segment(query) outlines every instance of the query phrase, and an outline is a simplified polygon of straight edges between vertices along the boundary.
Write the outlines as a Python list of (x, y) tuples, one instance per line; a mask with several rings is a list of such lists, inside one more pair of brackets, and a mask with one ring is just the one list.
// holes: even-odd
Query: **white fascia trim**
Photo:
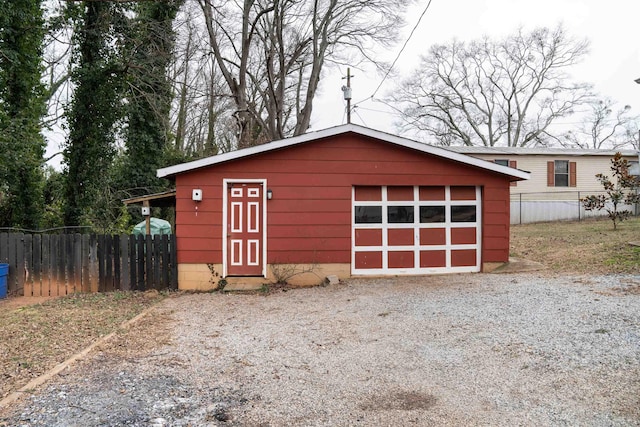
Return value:
[(637, 156), (638, 152), (633, 150), (615, 150), (556, 148), (552, 147), (511, 147), (495, 146), (491, 147), (483, 146), (449, 146), (445, 148), (449, 151), (466, 154), (473, 154), (511, 156), (535, 156), (539, 155), (550, 156), (568, 156), (572, 157), (577, 156), (604, 156), (611, 157), (619, 152), (624, 156)]
[(204, 167), (274, 150), (280, 149), (319, 139), (330, 137), (350, 132), (377, 139), (397, 145), (477, 167), (524, 180), (530, 179), (530, 173), (473, 157), (434, 146), (414, 141), (409, 139), (353, 124), (347, 124), (276, 141), (253, 147), (238, 150), (156, 170), (158, 178), (167, 177)]

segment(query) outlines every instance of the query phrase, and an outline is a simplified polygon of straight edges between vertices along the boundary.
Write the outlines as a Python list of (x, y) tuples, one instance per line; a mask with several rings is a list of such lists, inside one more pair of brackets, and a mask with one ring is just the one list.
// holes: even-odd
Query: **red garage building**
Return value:
[(293, 284), (319, 283), (329, 273), (342, 278), (358, 275), (385, 275), (446, 273), (487, 271), (509, 260), (509, 182), (530, 178), (526, 172), (355, 125), (345, 125), (157, 170), (158, 176), (176, 180), (176, 228), (179, 285), (181, 289), (211, 289), (221, 279), (257, 277), (257, 283), (266, 282), (285, 272), (308, 270), (290, 279)]

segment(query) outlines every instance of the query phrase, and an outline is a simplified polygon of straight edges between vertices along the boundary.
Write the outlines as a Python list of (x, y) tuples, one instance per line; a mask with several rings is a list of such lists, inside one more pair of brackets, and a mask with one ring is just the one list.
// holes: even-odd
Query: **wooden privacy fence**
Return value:
[(0, 233), (0, 263), (9, 263), (9, 275), (7, 279), (8, 294), (30, 296), (59, 296), (79, 292), (103, 292), (119, 290), (177, 289), (177, 277), (176, 246), (174, 235), (137, 236), (131, 235), (101, 235), (71, 234), (49, 235), (14, 233)]

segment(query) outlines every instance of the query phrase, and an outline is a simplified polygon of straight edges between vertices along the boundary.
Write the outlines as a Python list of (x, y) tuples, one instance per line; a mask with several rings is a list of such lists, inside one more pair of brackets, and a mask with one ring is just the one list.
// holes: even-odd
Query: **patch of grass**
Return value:
[(163, 296), (157, 293), (149, 294), (126, 292), (113, 292), (111, 293), (75, 294), (51, 300), (41, 304), (5, 309), (0, 312), (0, 398), (2, 398), (94, 342), (99, 338), (116, 330), (121, 323), (134, 317), (148, 307), (161, 300)]
[(627, 245), (620, 248), (612, 254), (610, 258), (605, 261), (605, 263), (617, 271), (628, 272), (635, 272), (640, 271), (640, 247)]
[(640, 248), (630, 245), (629, 242), (640, 242), (640, 218), (633, 218), (619, 224), (617, 230), (613, 229), (612, 222), (607, 219), (576, 222), (560, 222), (516, 225), (511, 227), (511, 256), (544, 263), (552, 272), (577, 273), (640, 273)]

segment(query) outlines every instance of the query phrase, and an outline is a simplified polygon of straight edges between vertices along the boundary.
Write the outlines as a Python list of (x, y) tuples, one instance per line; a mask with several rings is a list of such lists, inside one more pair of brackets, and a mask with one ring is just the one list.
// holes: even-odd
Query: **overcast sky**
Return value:
[[(611, 97), (622, 105), (631, 105), (633, 114), (640, 114), (640, 85), (634, 83), (635, 78), (640, 78), (640, 0), (433, 0), (396, 66), (397, 77), (387, 79), (375, 96), (382, 98), (393, 86), (394, 80), (406, 75), (418, 65), (420, 56), (433, 44), (447, 42), (455, 38), (461, 41), (469, 41), (486, 35), (500, 37), (513, 33), (521, 26), (527, 30), (541, 26), (554, 27), (561, 22), (573, 37), (590, 39), (591, 45), (590, 53), (583, 63), (575, 68), (575, 80), (592, 83), (601, 95)], [(314, 112), (311, 130), (318, 130), (346, 123), (345, 106), (341, 89), (345, 82), (341, 77), (346, 75), (346, 67), (340, 70), (327, 68), (323, 77), (320, 96), (314, 101)], [(378, 102), (369, 100), (360, 104), (352, 115), (352, 122), (391, 133), (398, 133), (393, 124), (397, 118), (389, 108)], [(372, 71), (352, 69), (353, 104), (370, 97), (383, 78)], [(420, 0), (409, 10), (406, 26), (397, 46), (378, 55), (389, 62), (393, 60), (426, 6), (429, 0)], [(58, 143), (52, 141), (47, 151), (48, 155), (59, 150)], [(49, 163), (59, 168), (61, 159), (59, 155)]]
[[(573, 70), (576, 80), (592, 83), (601, 95), (611, 97), (622, 105), (631, 105), (634, 114), (640, 114), (640, 85), (634, 83), (635, 79), (640, 78), (640, 0), (433, 0), (414, 35), (398, 62), (397, 70), (400, 76), (406, 75), (418, 65), (419, 57), (433, 44), (447, 42), (455, 38), (461, 41), (469, 41), (486, 35), (500, 37), (514, 33), (521, 25), (526, 31), (541, 26), (554, 27), (562, 22), (569, 35), (578, 38), (588, 38), (591, 43), (589, 56)], [(344, 82), (340, 75), (346, 75), (346, 70), (327, 70), (323, 80), (323, 93), (314, 105), (313, 131), (345, 123), (343, 94), (340, 89)], [(381, 102), (365, 101), (352, 113), (352, 122), (396, 134), (393, 123), (397, 119)], [(370, 71), (351, 70), (354, 77), (351, 82), (354, 103), (371, 95), (383, 78)], [(390, 61), (394, 58), (427, 4), (428, 0), (420, 0), (410, 9), (404, 34), (398, 46), (389, 52), (379, 52), (381, 56)], [(393, 87), (393, 79), (388, 79), (376, 96), (381, 97)]]

